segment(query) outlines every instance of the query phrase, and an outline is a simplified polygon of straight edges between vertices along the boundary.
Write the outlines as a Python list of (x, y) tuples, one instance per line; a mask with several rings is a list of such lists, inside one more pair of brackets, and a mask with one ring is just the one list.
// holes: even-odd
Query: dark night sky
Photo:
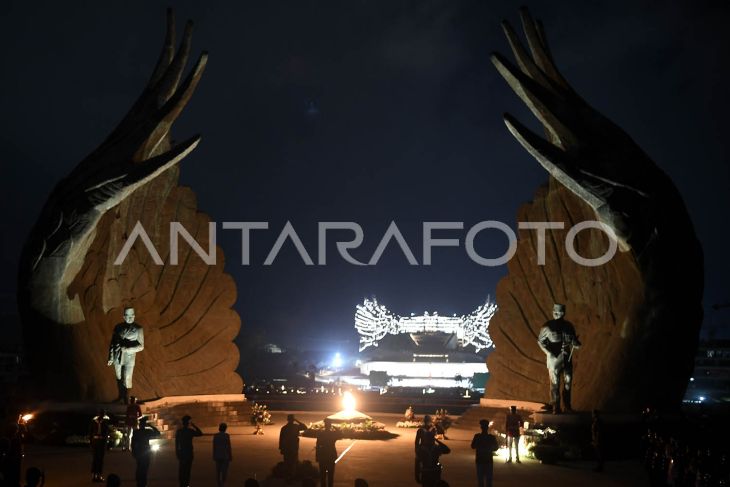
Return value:
[[(393, 246), (376, 267), (344, 265), (331, 247), (327, 267), (306, 267), (289, 245), (271, 268), (261, 264), (285, 222), (290, 219), (315, 259), (317, 221), (356, 221), (365, 228), (365, 243), (354, 255), (367, 261), (391, 220), (396, 221), (421, 261), (421, 221), (464, 221), (467, 227), (488, 218), (514, 224), (517, 210), (547, 178), (545, 171), (510, 137), (500, 118), (505, 110), (528, 122), (532, 118), (489, 63), (490, 50), (508, 51), (498, 22), (504, 17), (519, 25), (518, 2), (460, 1), (357, 1), (321, 2), (174, 2), (179, 33), (185, 19), (194, 18), (193, 54), (207, 49), (211, 56), (202, 83), (172, 132), (178, 140), (202, 132), (203, 142), (182, 164), (182, 182), (197, 192), (199, 209), (216, 221), (269, 221), (271, 230), (254, 232), (253, 266), (241, 267), (239, 236), (219, 231), (230, 271), (238, 285), (242, 335), (264, 329), (272, 341), (354, 348), (353, 306), (374, 293), (395, 312), (467, 313), (483, 303), (507, 268), (484, 268), (468, 259), (463, 247), (435, 250), (433, 266), (411, 267)], [(711, 304), (730, 301), (727, 215), (730, 181), (727, 151), (730, 72), (730, 10), (725, 2), (655, 2), (616, 0), (609, 2), (529, 2), (528, 7), (545, 23), (555, 58), (574, 87), (594, 106), (623, 127), (675, 181), (690, 211), (706, 255), (705, 332), (716, 326), (730, 336), (730, 310), (712, 312)], [(17, 331), (14, 307), (16, 266), (22, 244), (51, 187), (102, 140), (127, 111), (148, 79), (163, 40), (165, 8), (171, 1), (59, 2), (9, 1), (0, 6), (0, 36), (4, 65), (0, 81), (2, 172), (0, 191), (3, 211), (0, 292), (4, 326)], [(507, 245), (493, 233), (482, 238), (480, 250), (496, 257)]]

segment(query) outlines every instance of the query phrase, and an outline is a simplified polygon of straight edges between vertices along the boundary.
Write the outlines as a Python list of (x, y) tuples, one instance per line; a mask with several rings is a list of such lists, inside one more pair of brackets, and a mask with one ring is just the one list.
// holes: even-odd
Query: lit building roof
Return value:
[(494, 346), (488, 331), (489, 323), (497, 309), (497, 304), (490, 302), (489, 297), (486, 302), (468, 315), (458, 316), (441, 316), (437, 313), (414, 316), (403, 316), (395, 315), (384, 306), (379, 304), (376, 299), (365, 299), (362, 305), (357, 305), (355, 315), (355, 326), (360, 336), (360, 343), (359, 350), (362, 351), (371, 346), (377, 347), (379, 341), (383, 339), (386, 335), (430, 333), (440, 332), (455, 335), (461, 348), (472, 344), (477, 351)]

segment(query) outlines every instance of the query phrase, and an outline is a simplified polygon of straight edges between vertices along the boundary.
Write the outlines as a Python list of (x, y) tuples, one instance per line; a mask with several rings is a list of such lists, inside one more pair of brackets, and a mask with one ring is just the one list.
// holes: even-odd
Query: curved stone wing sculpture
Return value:
[[(592, 408), (633, 411), (649, 405), (678, 406), (690, 377), (702, 317), (703, 255), (682, 198), (669, 178), (622, 129), (595, 110), (574, 91), (555, 66), (542, 25), (523, 8), (521, 14), (527, 49), (508, 22), (502, 24), (517, 65), (495, 52), (491, 59), (501, 75), (542, 124), (547, 140), (531, 131), (509, 114), (504, 115), (505, 124), (517, 140), (551, 175), (548, 186), (539, 188), (533, 201), (520, 208), (518, 221), (565, 221), (566, 230), (547, 231), (546, 266), (537, 265), (537, 232), (521, 229), (516, 256), (508, 264), (508, 276), (499, 282), (496, 297), (500, 308), (489, 329), (496, 346), (487, 363), (491, 374), (486, 393), (490, 397), (548, 402), (549, 384), (544, 355), (536, 343), (539, 328), (549, 319), (553, 302), (567, 303), (567, 319), (575, 325), (583, 346), (574, 357), (573, 407), (586, 410)], [(590, 268), (577, 264), (567, 255), (565, 241), (567, 229), (576, 223), (598, 219), (614, 231), (621, 251), (607, 264)], [(608, 247), (608, 238), (598, 230), (580, 231), (574, 245), (579, 254), (587, 258), (602, 256)]]
[[(192, 23), (188, 21), (179, 48), (175, 51), (175, 29), (173, 13), (168, 10), (167, 33), (162, 53), (144, 92), (109, 137), (57, 184), (47, 201), (24, 247), (19, 270), (18, 298), (27, 353), (33, 378), (41, 393), (64, 399), (111, 400), (117, 393), (113, 370), (105, 365), (113, 326), (121, 321), (123, 306), (135, 306), (137, 322), (145, 328), (145, 350), (137, 355), (132, 393), (141, 398), (207, 393), (241, 393), (243, 380), (235, 373), (239, 357), (237, 348), (232, 342), (240, 328), (240, 318), (231, 308), (236, 298), (235, 282), (224, 272), (222, 251), (216, 247), (217, 264), (209, 267), (186, 244), (180, 244), (179, 265), (169, 264), (169, 222), (181, 222), (204, 249), (208, 244), (208, 216), (198, 212), (193, 191), (178, 185), (178, 162), (194, 149), (200, 140), (198, 135), (178, 144), (171, 144), (170, 129), (196, 89), (208, 59), (204, 52), (183, 80), (183, 76), (190, 52)], [(166, 263), (157, 266), (139, 239), (120, 266), (113, 263), (139, 220)]]

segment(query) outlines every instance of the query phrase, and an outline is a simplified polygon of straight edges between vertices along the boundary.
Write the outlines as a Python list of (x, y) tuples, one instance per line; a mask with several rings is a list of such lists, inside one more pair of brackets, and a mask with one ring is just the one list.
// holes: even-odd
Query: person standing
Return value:
[(423, 463), (423, 449), (424, 441), (430, 443), (431, 438), (435, 438), (436, 432), (435, 426), (434, 426), (430, 415), (425, 415), (423, 419), (423, 423), (416, 433), (415, 442), (415, 479), (417, 483), (421, 483), (421, 474)]
[(90, 425), (89, 434), (90, 444), (92, 452), (92, 463), (91, 468), (92, 482), (104, 482), (103, 473), (103, 469), (104, 457), (107, 445), (110, 429), (110, 420), (105, 410), (100, 409), (97, 414), (92, 420)]
[(232, 460), (232, 451), (230, 439), (230, 435), (226, 433), (227, 427), (227, 423), (220, 423), (218, 433), (214, 435), (212, 445), (213, 443), (213, 459), (216, 465), (216, 481), (218, 487), (224, 487), (227, 478), (227, 474), (230, 463)]
[(0, 440), (0, 476), (4, 479), (4, 483), (0, 485), (6, 485), (10, 487), (20, 487), (23, 457), (24, 459), (24, 435), (26, 426), (21, 416), (16, 423), (10, 424), (6, 431), (7, 435)]
[(425, 487), (438, 487), (441, 480), (442, 466), (439, 461), (441, 455), (450, 453), (450, 448), (446, 445), (435, 438), (435, 435), (428, 435), (424, 437), (421, 447), (421, 456), (422, 460), (421, 473), (421, 484)]
[(307, 428), (304, 424), (297, 420), (293, 414), (287, 415), (287, 423), (280, 429), (279, 444), (279, 449), (284, 459), (284, 464), (287, 480), (291, 480), (295, 478), (298, 462), (299, 440), (299, 435), (301, 431), (305, 431)]
[(152, 454), (150, 444), (150, 440), (156, 436), (153, 429), (147, 427), (147, 417), (141, 417), (139, 421), (139, 428), (135, 430), (134, 434), (132, 438), (131, 449), (132, 454), (136, 461), (136, 468), (135, 477), (137, 487), (146, 487), (149, 468)]
[(130, 396), (128, 405), (127, 405), (125, 417), (125, 430), (126, 438), (124, 439), (123, 450), (131, 448), (131, 442), (134, 432), (139, 428), (139, 424), (142, 413), (140, 405), (138, 404), (135, 396)]
[(566, 309), (564, 304), (553, 304), (553, 319), (546, 322), (539, 332), (537, 343), (546, 356), (546, 365), (549, 373), (551, 402), (553, 406), (553, 413), (558, 415), (561, 411), (560, 394), (560, 388), (561, 374), (563, 379), (563, 404), (565, 412), (572, 412), (571, 403), (571, 391), (573, 367), (572, 363), (573, 351), (580, 348), (581, 344), (578, 340), (574, 326), (568, 321), (564, 319)]
[(515, 454), (517, 463), (521, 463), (519, 456), (519, 449), (520, 431), (522, 424), (522, 419), (516, 410), (516, 406), (511, 406), (510, 411), (507, 415), (506, 420), (506, 430), (508, 454), (509, 454), (508, 459), (506, 463), (512, 463), (512, 446), (514, 445)]
[(179, 487), (188, 487), (190, 482), (191, 471), (193, 460), (193, 438), (198, 437), (203, 435), (202, 431), (191, 421), (191, 416), (185, 415), (182, 419), (182, 427), (176, 431), (175, 440), (176, 456), (179, 462)]
[(497, 439), (489, 433), (489, 420), (483, 419), (479, 422), (481, 430), (480, 433), (475, 434), (471, 443), (471, 448), (475, 450), (475, 455), (477, 479), (477, 483), (478, 487), (492, 487), (493, 483), (493, 454), (498, 448)]
[(321, 487), (334, 487), (334, 479), (335, 465), (338, 454), (337, 454), (335, 442), (341, 438), (341, 433), (332, 429), (332, 421), (328, 418), (324, 420), (324, 430), (318, 433), (316, 443), (316, 460), (319, 464)]
[(135, 322), (135, 311), (133, 307), (125, 307), (123, 313), (123, 322), (116, 325), (113, 332), (109, 348), (109, 353), (107, 366), (114, 366), (118, 389), (118, 396), (115, 402), (127, 403), (129, 390), (132, 388), (132, 380), (135, 363), (135, 358), (136, 354), (144, 349), (144, 334), (142, 326)]

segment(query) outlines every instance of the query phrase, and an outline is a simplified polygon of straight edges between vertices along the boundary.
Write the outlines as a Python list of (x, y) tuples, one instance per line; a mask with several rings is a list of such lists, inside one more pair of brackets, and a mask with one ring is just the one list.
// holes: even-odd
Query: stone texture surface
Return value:
[[(536, 343), (537, 332), (550, 315), (552, 302), (567, 304), (567, 319), (574, 324), (584, 346), (574, 356), (573, 408), (634, 412), (645, 406), (671, 408), (679, 405), (691, 373), (702, 317), (703, 273), (703, 253), (681, 195), (667, 174), (622, 129), (586, 102), (563, 77), (553, 58), (544, 27), (524, 7), (519, 10), (525, 43), (507, 20), (501, 23), (516, 63), (495, 52), (491, 58), (497, 71), (542, 125), (545, 139), (509, 114), (503, 114), (506, 127), (529, 154), (550, 174), (549, 186), (538, 189), (533, 201), (520, 209), (518, 221), (564, 221), (566, 230), (548, 232), (545, 267), (536, 264), (536, 232), (521, 231), (516, 258), (509, 263), (509, 275), (499, 283), (496, 296), (499, 309), (489, 328), (497, 350), (487, 359), (491, 374), (486, 396), (533, 401), (548, 401), (548, 378), (543, 355)], [(573, 223), (597, 219), (611, 229), (622, 252), (602, 266), (586, 267), (573, 262), (566, 253), (564, 236)], [(597, 231), (583, 231), (577, 236), (577, 252), (585, 258), (599, 257), (607, 247), (608, 238)]]
[[(137, 354), (132, 394), (144, 399), (183, 394), (238, 393), (242, 392), (242, 379), (235, 371), (239, 361), (238, 349), (233, 342), (240, 328), (240, 317), (231, 307), (236, 299), (236, 286), (231, 277), (223, 272), (224, 260), (222, 251), (217, 247), (217, 265), (209, 267), (181, 238), (179, 248), (179, 265), (169, 265), (169, 221), (180, 221), (205, 250), (208, 246), (208, 216), (197, 211), (195, 195), (191, 189), (177, 185), (179, 169), (175, 166), (139, 190), (102, 217), (82, 268), (68, 289), (69, 300), (79, 299), (86, 320), (71, 325), (51, 323), (39, 317), (35, 322), (38, 326), (26, 326), (29, 337), (37, 333), (53, 337), (48, 344), (38, 343), (27, 348), (36, 365), (36, 374), (46, 386), (45, 393), (59, 398), (111, 401), (117, 394), (113, 368), (106, 365), (108, 347), (114, 325), (120, 322), (123, 306), (135, 306), (137, 322), (145, 329), (145, 350)], [(112, 265), (137, 220), (142, 223), (165, 263), (157, 266), (139, 239), (122, 265)]]
[[(682, 396), (691, 370), (701, 313), (699, 305), (697, 269), (689, 268), (684, 274), (681, 260), (673, 267), (666, 261), (662, 277), (648, 271), (657, 265), (657, 254), (664, 253), (661, 248), (646, 249), (655, 256), (638, 256), (633, 252), (617, 253), (609, 263), (595, 267), (581, 266), (572, 261), (566, 252), (565, 237), (568, 228), (577, 222), (595, 219), (593, 209), (551, 177), (549, 184), (538, 188), (533, 201), (521, 207), (517, 216), (517, 221), (565, 221), (567, 229), (548, 231), (546, 241), (546, 266), (537, 265), (537, 231), (520, 230), (516, 256), (508, 263), (508, 275), (498, 283), (496, 301), (500, 307), (490, 325), (490, 332), (496, 347), (488, 359), (490, 377), (485, 396), (492, 398), (549, 402), (549, 381), (544, 356), (536, 341), (540, 327), (550, 318), (553, 301), (567, 304), (566, 318), (574, 324), (583, 346), (574, 355), (573, 408), (580, 410), (600, 409), (636, 411), (647, 405), (677, 405)], [(576, 251), (584, 257), (593, 258), (604, 254), (609, 245), (606, 236), (598, 230), (586, 230), (579, 233), (575, 241)]]
[[(184, 78), (192, 35), (192, 22), (187, 22), (177, 51), (174, 15), (167, 10), (167, 33), (159, 60), (147, 85), (122, 121), (96, 149), (70, 171), (51, 192), (27, 240), (18, 267), (18, 304), (23, 326), (25, 347), (36, 398), (106, 401), (116, 397), (114, 370), (106, 365), (113, 326), (121, 321), (123, 307), (130, 305), (136, 309), (136, 321), (145, 328), (145, 349), (137, 354), (131, 393), (143, 399), (174, 395), (242, 393), (242, 379), (236, 374), (239, 352), (233, 342), (240, 328), (240, 318), (231, 308), (236, 299), (236, 287), (230, 276), (224, 273), (223, 253), (216, 247), (217, 263), (209, 266), (180, 238), (178, 264), (170, 264), (169, 222), (180, 222), (204, 250), (208, 248), (209, 218), (198, 211), (194, 192), (178, 185), (179, 162), (198, 146), (200, 135), (172, 145), (171, 127), (194, 93), (207, 63), (207, 52), (202, 53)], [(140, 221), (165, 263), (157, 265), (139, 238), (122, 265), (113, 264), (136, 224)]]

